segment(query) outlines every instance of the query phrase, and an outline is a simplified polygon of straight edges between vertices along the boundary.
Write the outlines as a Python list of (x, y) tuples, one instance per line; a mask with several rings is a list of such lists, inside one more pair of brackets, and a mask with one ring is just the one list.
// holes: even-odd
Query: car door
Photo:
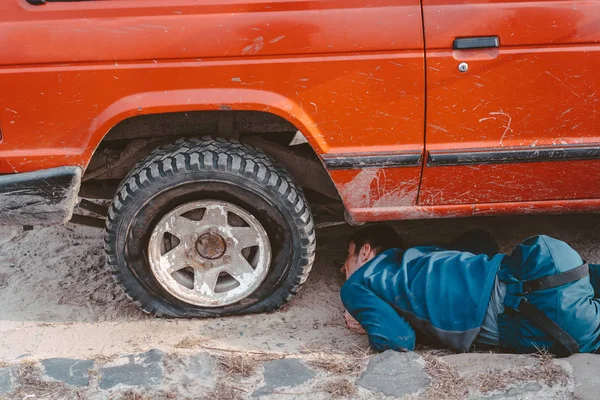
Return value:
[(428, 154), (419, 195), (419, 205), (430, 205), (585, 199), (600, 197), (600, 7), (600, 1), (448, 0), (422, 0), (426, 45), (427, 96), (426, 147)]

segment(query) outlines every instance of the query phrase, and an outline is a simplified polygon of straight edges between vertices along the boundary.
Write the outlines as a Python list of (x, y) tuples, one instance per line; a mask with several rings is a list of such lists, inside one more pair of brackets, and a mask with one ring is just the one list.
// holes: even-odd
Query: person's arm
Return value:
[(428, 247), (430, 252), (433, 251), (442, 251), (451, 250), (471, 253), (476, 255), (485, 254), (491, 258), (499, 252), (499, 247), (495, 240), (488, 232), (481, 229), (477, 229), (466, 232), (448, 243), (427, 243), (414, 247)]
[(447, 249), (465, 252), (469, 252), (476, 255), (481, 254), (485, 254), (491, 258), (499, 252), (499, 247), (495, 240), (488, 232), (481, 229), (476, 229), (467, 232), (458, 237), (449, 244), (448, 244)]
[(351, 279), (343, 285), (341, 292), (341, 296), (343, 304), (348, 311), (360, 324), (364, 328), (368, 335), (371, 347), (376, 351), (380, 352), (389, 349), (400, 351), (413, 351), (415, 346), (416, 336), (412, 327), (396, 311), (390, 304), (380, 298), (367, 286), (356, 280)]
[(594, 289), (594, 297), (596, 298), (600, 298), (600, 265), (596, 264), (589, 264), (589, 268), (590, 280), (592, 285)]

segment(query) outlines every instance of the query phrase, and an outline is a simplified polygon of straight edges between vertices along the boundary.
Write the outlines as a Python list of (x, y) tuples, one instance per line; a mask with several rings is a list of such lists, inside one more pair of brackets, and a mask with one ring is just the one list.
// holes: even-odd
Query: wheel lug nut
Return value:
[(217, 232), (217, 229), (215, 227), (211, 227), (209, 230), (209, 233), (214, 234), (218, 233)]
[(212, 268), (213, 264), (211, 262), (207, 262), (203, 265), (207, 268)]
[(232, 246), (234, 243), (232, 238), (227, 238), (226, 240), (226, 244), (230, 246)]
[(224, 255), (223, 261), (226, 263), (230, 263), (231, 261), (231, 257), (227, 255), (225, 257)]

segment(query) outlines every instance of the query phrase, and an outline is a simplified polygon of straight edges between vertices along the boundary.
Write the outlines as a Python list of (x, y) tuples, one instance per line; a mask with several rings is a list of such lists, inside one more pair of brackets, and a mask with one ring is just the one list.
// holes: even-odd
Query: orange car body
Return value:
[[(600, 1), (451, 0), (239, 0), (144, 0), (48, 1), (0, 0), (0, 174), (24, 173), (62, 166), (78, 166), (85, 169), (104, 136), (119, 122), (138, 115), (205, 110), (252, 110), (275, 114), (289, 121), (301, 132), (323, 162), (354, 221), (362, 221), (518, 213), (588, 211), (600, 209)], [(484, 46), (459, 45), (461, 39), (487, 39)]]

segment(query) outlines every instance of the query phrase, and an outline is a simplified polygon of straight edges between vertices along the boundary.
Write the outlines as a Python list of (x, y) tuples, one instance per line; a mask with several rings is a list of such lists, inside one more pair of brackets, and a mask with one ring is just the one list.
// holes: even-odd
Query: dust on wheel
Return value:
[(185, 204), (176, 208), (161, 219), (151, 234), (149, 245), (149, 261), (153, 273), (164, 289), (179, 299), (198, 306), (213, 307), (236, 303), (254, 292), (266, 277), (271, 259), (271, 249), (267, 234), (256, 218), (241, 208), (229, 203), (219, 201), (205, 200)]
[(201, 139), (182, 139), (173, 144), (156, 150), (124, 179), (111, 207), (107, 221), (105, 240), (108, 264), (130, 297), (137, 301), (146, 312), (173, 317), (197, 317), (270, 311), (288, 301), (298, 290), (310, 271), (314, 257), (315, 239), (312, 215), (301, 191), (284, 169), (259, 150), (238, 142), (206, 137)]

